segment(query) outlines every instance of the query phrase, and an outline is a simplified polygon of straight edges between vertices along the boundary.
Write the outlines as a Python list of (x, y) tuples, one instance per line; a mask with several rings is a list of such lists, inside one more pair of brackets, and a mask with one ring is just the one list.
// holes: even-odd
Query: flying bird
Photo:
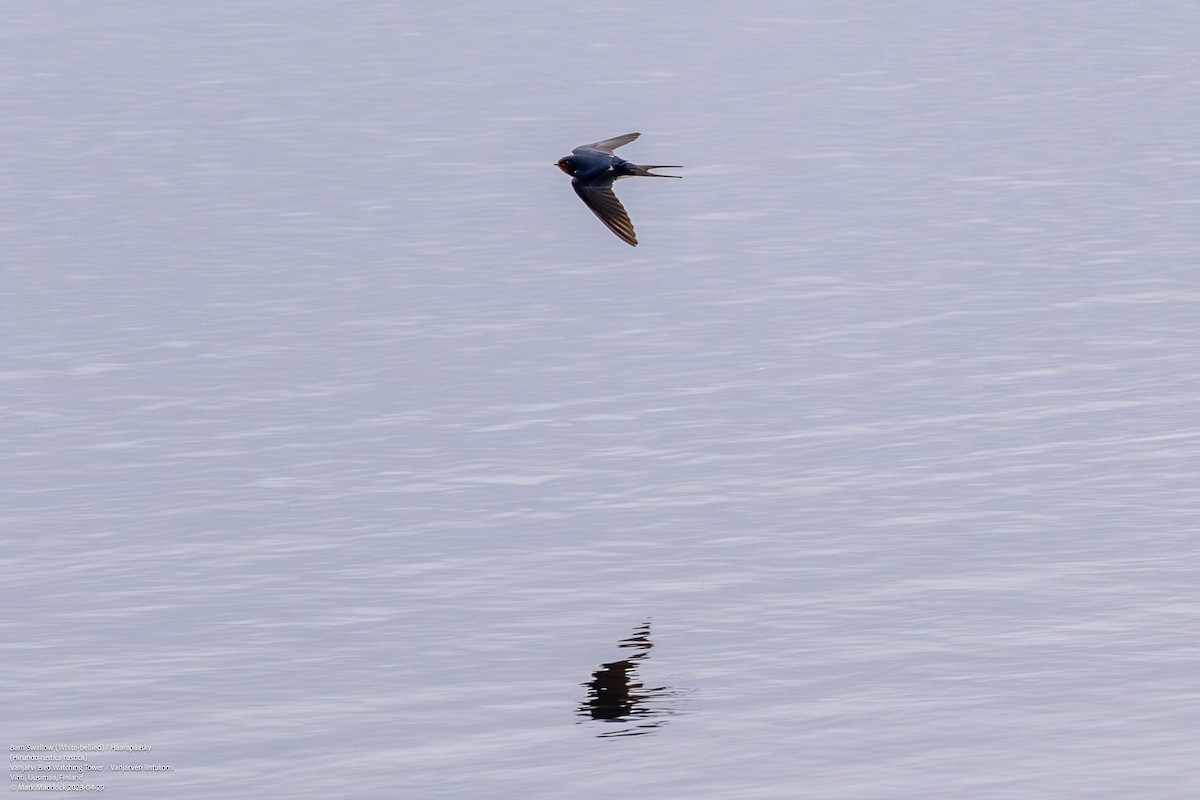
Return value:
[(680, 169), (679, 165), (642, 165), (634, 164), (614, 155), (614, 150), (635, 140), (641, 134), (636, 132), (573, 148), (572, 155), (561, 158), (556, 164), (562, 171), (572, 177), (572, 187), (587, 206), (613, 233), (632, 246), (638, 245), (634, 228), (625, 209), (611, 188), (615, 180), (635, 176), (682, 178), (682, 176), (660, 175), (649, 171), (653, 169), (667, 168)]

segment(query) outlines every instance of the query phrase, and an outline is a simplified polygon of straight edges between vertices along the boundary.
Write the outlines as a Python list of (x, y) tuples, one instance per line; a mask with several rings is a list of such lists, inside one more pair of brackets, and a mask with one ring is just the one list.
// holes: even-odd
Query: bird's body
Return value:
[(627, 213), (612, 189), (612, 183), (621, 178), (637, 176), (678, 178), (682, 176), (657, 175), (649, 170), (661, 168), (681, 168), (676, 165), (637, 165), (614, 155), (614, 150), (635, 140), (640, 134), (635, 132), (574, 148), (572, 154), (559, 160), (556, 165), (565, 173), (573, 177), (572, 187), (587, 206), (611, 231), (630, 245), (637, 246), (636, 234)]

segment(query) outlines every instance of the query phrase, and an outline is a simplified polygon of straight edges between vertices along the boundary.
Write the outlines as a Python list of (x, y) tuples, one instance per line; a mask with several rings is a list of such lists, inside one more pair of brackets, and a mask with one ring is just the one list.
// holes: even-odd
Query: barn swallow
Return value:
[(632, 246), (638, 245), (634, 228), (625, 209), (611, 188), (615, 180), (633, 176), (665, 177), (678, 178), (683, 176), (658, 175), (648, 170), (663, 168), (682, 168), (677, 165), (642, 165), (634, 164), (614, 155), (614, 150), (635, 140), (641, 134), (636, 132), (573, 148), (572, 155), (561, 158), (555, 165), (572, 177), (572, 187), (587, 206), (613, 233)]

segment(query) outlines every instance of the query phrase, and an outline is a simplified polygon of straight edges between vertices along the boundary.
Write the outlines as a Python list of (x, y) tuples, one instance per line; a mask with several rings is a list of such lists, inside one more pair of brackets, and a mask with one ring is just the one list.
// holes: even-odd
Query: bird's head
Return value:
[(569, 175), (574, 176), (578, 170), (571, 156), (568, 156), (561, 159), (556, 162), (556, 166)]

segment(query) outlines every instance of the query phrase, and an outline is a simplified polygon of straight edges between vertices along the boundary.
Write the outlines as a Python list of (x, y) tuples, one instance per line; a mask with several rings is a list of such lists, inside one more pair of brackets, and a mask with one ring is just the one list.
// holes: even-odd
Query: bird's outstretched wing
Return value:
[(631, 142), (640, 136), (639, 132), (634, 132), (593, 143), (579, 146), (572, 151), (579, 154), (582, 151), (593, 150), (612, 155), (614, 150)]
[(615, 234), (630, 245), (637, 246), (637, 240), (633, 225), (625, 209), (611, 188), (611, 184), (606, 186), (588, 186), (573, 182), (572, 184), (575, 191), (592, 212)]

